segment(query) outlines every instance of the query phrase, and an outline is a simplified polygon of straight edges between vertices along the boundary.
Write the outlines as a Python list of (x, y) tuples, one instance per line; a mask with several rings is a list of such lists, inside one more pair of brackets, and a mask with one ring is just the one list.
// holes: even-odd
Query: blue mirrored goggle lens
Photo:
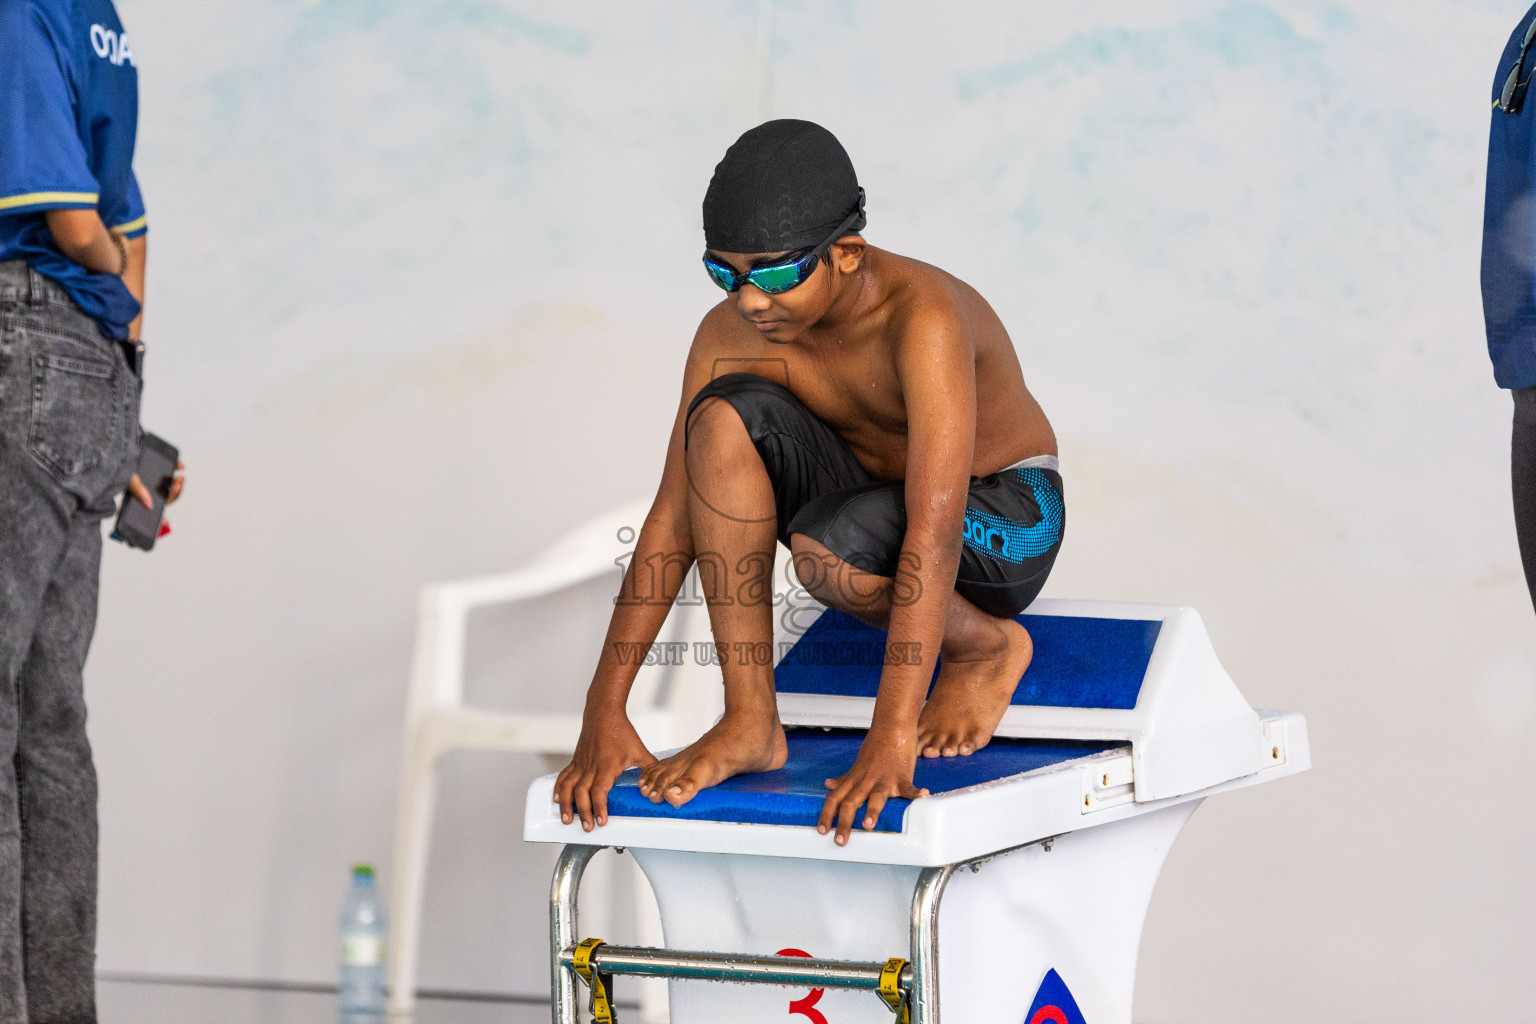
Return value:
[(705, 259), (704, 264), (711, 278), (717, 286), (729, 292), (735, 290), (736, 286), (734, 271)]
[(809, 275), (809, 271), (813, 264), (803, 270), (799, 262), (758, 268), (750, 272), (749, 279), (754, 286), (769, 294), (778, 294), (788, 290), (803, 282)]

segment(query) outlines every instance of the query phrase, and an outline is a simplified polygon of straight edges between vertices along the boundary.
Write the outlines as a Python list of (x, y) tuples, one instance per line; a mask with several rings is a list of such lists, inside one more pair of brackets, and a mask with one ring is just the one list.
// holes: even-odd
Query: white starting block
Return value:
[[(609, 824), (589, 834), (562, 822), (551, 799), (554, 775), (533, 782), (526, 807), (526, 840), (565, 843), (550, 896), (554, 1024), (576, 1024), (578, 985), (590, 989), (593, 1021), (610, 1021), (614, 974), (670, 978), (671, 1022), (810, 1020), (811, 1024), (929, 1023), (1130, 1024), (1135, 965), (1144, 915), (1162, 862), (1181, 828), (1204, 797), (1307, 770), (1311, 756), (1302, 715), (1250, 709), (1218, 662), (1198, 613), (1188, 608), (1042, 599), (1020, 618), (1034, 638), (1035, 656), (991, 745), (968, 757), (919, 761), (915, 781), (932, 796), (888, 803), (872, 833), (858, 829), (841, 849), (814, 829), (825, 793), (823, 782), (850, 767), (871, 715), (886, 635), (837, 612), (824, 612), (775, 668), (781, 716), (789, 732), (789, 762), (779, 771), (740, 777), (700, 793), (680, 810), (640, 796), (637, 770), (626, 773), (609, 797)], [(615, 947), (577, 933), (576, 898), (583, 867), (601, 847), (628, 848), (648, 876), (661, 910), (666, 948)]]

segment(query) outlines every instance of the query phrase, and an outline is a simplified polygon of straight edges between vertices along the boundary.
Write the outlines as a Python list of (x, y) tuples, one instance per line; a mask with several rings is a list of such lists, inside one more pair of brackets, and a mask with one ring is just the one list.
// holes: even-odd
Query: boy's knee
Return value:
[(803, 533), (791, 531), (788, 545), (793, 566), (802, 586), (814, 595), (824, 586), (829, 573), (840, 560), (821, 542)]
[(688, 447), (692, 447), (696, 427), (732, 437), (743, 436), (755, 440), (777, 429), (782, 430), (785, 422), (810, 414), (793, 394), (780, 384), (749, 373), (737, 372), (717, 377), (699, 390), (688, 413)]
[(859, 570), (841, 557), (820, 540), (804, 533), (791, 532), (789, 543), (795, 574), (804, 589), (823, 604), (844, 609), (859, 606), (858, 594), (868, 599), (867, 587), (861, 587), (856, 577), (863, 575)]
[(801, 532), (791, 532), (789, 540), (789, 546), (792, 556), (796, 558), (807, 557), (812, 557), (820, 559), (830, 556), (835, 557), (821, 542)]
[(733, 446), (751, 445), (751, 440), (743, 420), (731, 403), (718, 397), (709, 397), (692, 412), (687, 425), (687, 450), (689, 459), (693, 460), (728, 445)]

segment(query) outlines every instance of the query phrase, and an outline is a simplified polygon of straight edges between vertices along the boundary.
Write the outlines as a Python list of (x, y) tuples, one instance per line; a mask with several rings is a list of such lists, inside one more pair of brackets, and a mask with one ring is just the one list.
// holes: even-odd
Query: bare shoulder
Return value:
[(887, 299), (890, 335), (901, 345), (911, 343), (952, 345), (973, 349), (977, 342), (975, 331), (979, 327), (984, 330), (997, 320), (990, 307), (974, 288), (943, 269), (912, 258), (882, 251), (878, 254), (890, 286)]
[(761, 346), (761, 340), (733, 309), (730, 299), (718, 303), (705, 313), (696, 331), (690, 347), (685, 374), (685, 384), (695, 390), (724, 372), (729, 372), (728, 367), (753, 356)]

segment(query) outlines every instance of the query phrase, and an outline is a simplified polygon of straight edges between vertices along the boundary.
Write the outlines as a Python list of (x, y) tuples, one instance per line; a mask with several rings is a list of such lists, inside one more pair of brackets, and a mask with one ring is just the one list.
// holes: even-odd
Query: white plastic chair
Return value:
[[(389, 1011), (393, 1016), (413, 1013), (424, 885), (439, 758), (450, 751), (493, 750), (543, 754), (552, 765), (562, 764), (574, 750), (581, 727), (580, 714), (508, 713), (477, 709), (463, 704), (467, 621), (471, 609), (543, 598), (611, 573), (617, 594), (619, 566), (635, 540), (620, 541), (621, 529), (637, 531), (650, 505), (639, 501), (592, 520), (555, 543), (529, 565), (510, 573), (424, 587), (420, 598), (418, 627), (406, 714), (390, 923)], [(686, 745), (714, 723), (724, 707), (717, 669), (701, 669), (690, 656), (679, 666), (641, 669), (629, 699), (629, 715), (646, 746), (653, 751)], [(708, 615), (702, 604), (674, 606), (658, 640), (708, 640)], [(636, 914), (644, 941), (660, 946), (660, 921), (647, 882), (635, 868)], [(666, 982), (640, 985), (643, 1020), (648, 1024), (666, 1021)], [(557, 683), (583, 692), (588, 678), (569, 678)], [(556, 681), (541, 677), (517, 682), (545, 689)]]

